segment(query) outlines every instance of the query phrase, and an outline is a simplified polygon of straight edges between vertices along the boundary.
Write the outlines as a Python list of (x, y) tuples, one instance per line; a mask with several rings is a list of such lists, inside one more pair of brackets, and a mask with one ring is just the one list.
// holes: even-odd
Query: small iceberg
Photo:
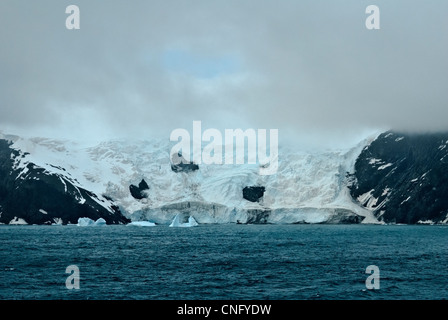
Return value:
[(152, 222), (146, 221), (133, 221), (126, 225), (129, 226), (138, 226), (151, 227), (156, 226), (156, 224)]
[(181, 219), (180, 214), (177, 214), (170, 225), (168, 226), (171, 227), (193, 227), (198, 225), (197, 221), (191, 216), (189, 216), (188, 221), (189, 222), (183, 223), (182, 224)]
[(62, 218), (54, 218), (53, 220), (54, 222), (50, 225), (63, 225), (63, 221)]
[(89, 218), (79, 218), (78, 221), (77, 226), (83, 226), (81, 227), (90, 226), (102, 226), (106, 225), (106, 221), (102, 218), (100, 218), (95, 221)]

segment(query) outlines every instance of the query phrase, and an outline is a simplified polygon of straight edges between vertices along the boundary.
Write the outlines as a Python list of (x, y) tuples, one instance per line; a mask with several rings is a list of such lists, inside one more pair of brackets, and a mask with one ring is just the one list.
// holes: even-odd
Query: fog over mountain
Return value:
[[(192, 120), (200, 120), (205, 128), (279, 128), (280, 142), (290, 140), (298, 145), (330, 147), (352, 145), (369, 134), (391, 128), (403, 131), (442, 131), (448, 128), (447, 52), (448, 46), (447, 2), (407, 1), (288, 1), (223, 0), (209, 1), (154, 0), (150, 1), (60, 1), (52, 0), (32, 1), (17, 0), (0, 2), (0, 131), (22, 135), (68, 138), (84, 141), (118, 138), (136, 138), (167, 137), (175, 127), (191, 130)], [(374, 3), (380, 10), (380, 30), (369, 30), (365, 27), (366, 7)], [(66, 30), (66, 6), (76, 4), (80, 10), (80, 30)]]

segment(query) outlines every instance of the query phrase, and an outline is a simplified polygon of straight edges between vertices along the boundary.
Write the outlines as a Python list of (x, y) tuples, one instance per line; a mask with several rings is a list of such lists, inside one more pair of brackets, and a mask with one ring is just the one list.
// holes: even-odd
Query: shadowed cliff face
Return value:
[(448, 133), (411, 135), (392, 132), (386, 132), (381, 135), (361, 152), (355, 164), (355, 172), (352, 176), (351, 195), (363, 206), (373, 211), (377, 218), (385, 222), (412, 224), (429, 220), (436, 223), (447, 222), (448, 210)]
[(77, 223), (78, 218), (87, 217), (96, 220), (101, 217), (109, 224), (126, 223), (128, 221), (110, 199), (104, 198), (78, 186), (66, 176), (50, 173), (44, 169), (32, 163), (27, 163), (24, 167), (16, 168), (17, 159), (24, 156), (21, 152), (10, 148), (11, 143), (0, 139), (0, 222), (5, 224), (23, 221), (29, 224)]

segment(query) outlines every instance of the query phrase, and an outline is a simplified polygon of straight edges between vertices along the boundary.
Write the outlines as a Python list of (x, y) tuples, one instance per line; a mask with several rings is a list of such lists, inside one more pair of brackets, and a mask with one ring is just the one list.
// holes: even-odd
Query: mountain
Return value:
[(80, 216), (96, 220), (102, 217), (109, 224), (126, 223), (133, 221), (149, 221), (159, 224), (169, 225), (176, 216), (183, 221), (191, 217), (200, 224), (209, 223), (447, 223), (447, 188), (443, 185), (447, 174), (446, 159), (448, 135), (404, 135), (388, 132), (362, 141), (357, 145), (345, 150), (305, 153), (286, 146), (279, 146), (278, 173), (271, 175), (259, 175), (259, 164), (211, 165), (182, 162), (183, 166), (171, 164), (170, 153), (173, 143), (168, 140), (134, 141), (113, 140), (87, 146), (76, 142), (41, 138), (25, 138), (0, 134), (0, 223), (26, 223), (30, 224), (75, 223)]
[(19, 224), (75, 224), (82, 217), (87, 217), (96, 220), (102, 217), (108, 224), (126, 223), (130, 220), (122, 215), (119, 209), (110, 198), (92, 192), (82, 187), (80, 183), (64, 168), (48, 163), (42, 166), (35, 162), (27, 160), (30, 154), (13, 147), (13, 141), (5, 139), (0, 139), (0, 223)]
[(18, 221), (37, 224), (58, 222), (75, 224), (78, 217), (87, 217), (95, 220), (102, 216), (108, 223), (125, 223), (130, 220), (137, 221), (148, 220), (161, 224), (170, 224), (178, 213), (182, 219), (191, 216), (199, 223), (346, 223), (375, 222), (373, 215), (353, 201), (346, 186), (346, 172), (352, 169), (357, 156), (366, 142), (348, 150), (308, 154), (285, 148), (279, 150), (279, 168), (276, 175), (259, 175), (259, 165), (248, 164), (236, 165), (198, 165), (191, 163), (183, 167), (173, 167), (170, 160), (170, 153), (173, 143), (168, 140), (134, 141), (108, 141), (92, 146), (84, 146), (75, 142), (41, 138), (23, 138), (15, 136), (0, 135), (1, 147), (0, 198), (0, 223), (14, 223)]
[(403, 223), (407, 224), (424, 223), (448, 223), (448, 133), (418, 134), (405, 134), (389, 131), (380, 135), (370, 144), (363, 149), (355, 163), (355, 171), (351, 178), (351, 195), (364, 207), (372, 211), (378, 220), (388, 223)]

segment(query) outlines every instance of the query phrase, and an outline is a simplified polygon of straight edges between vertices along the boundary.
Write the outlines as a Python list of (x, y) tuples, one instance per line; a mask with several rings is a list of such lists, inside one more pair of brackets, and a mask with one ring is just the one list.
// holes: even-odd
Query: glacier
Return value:
[[(377, 223), (378, 221), (370, 210), (363, 207), (352, 198), (347, 187), (347, 172), (353, 172), (356, 159), (364, 147), (375, 138), (369, 137), (351, 148), (317, 152), (302, 152), (288, 146), (280, 146), (278, 157), (278, 170), (276, 174), (267, 176), (259, 175), (259, 165), (249, 164), (228, 165), (224, 164), (200, 165), (198, 170), (191, 172), (175, 172), (171, 169), (170, 152), (173, 143), (167, 139), (141, 140), (116, 140), (106, 141), (92, 146), (73, 141), (42, 138), (27, 138), (15, 136), (8, 136), (0, 134), (0, 138), (7, 139), (13, 142), (12, 148), (21, 151), (21, 156), (14, 159), (15, 169), (22, 170), (22, 176), (26, 175), (27, 166), (31, 163), (44, 168), (46, 172), (55, 173), (77, 186), (98, 195), (97, 204), (110, 206), (110, 198), (119, 207), (122, 213), (132, 221), (151, 221), (157, 224), (170, 225), (177, 215), (191, 216), (198, 224), (217, 223), (339, 223), (355, 217), (362, 223)], [(264, 197), (258, 202), (250, 202), (243, 198), (242, 191), (245, 186), (265, 186)], [(130, 185), (139, 183), (143, 178), (148, 184), (149, 188), (142, 199), (134, 199), (129, 190)], [(79, 203), (85, 201), (80, 194), (78, 199)]]

